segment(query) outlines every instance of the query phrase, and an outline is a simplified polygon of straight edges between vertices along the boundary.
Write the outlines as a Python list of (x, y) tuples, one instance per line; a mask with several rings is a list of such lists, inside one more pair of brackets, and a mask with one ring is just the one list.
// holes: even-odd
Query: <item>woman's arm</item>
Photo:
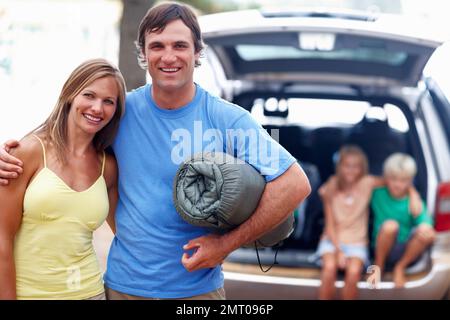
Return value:
[(108, 153), (106, 156), (105, 179), (107, 183), (109, 203), (109, 211), (107, 219), (107, 222), (111, 229), (114, 234), (116, 233), (115, 222), (115, 211), (117, 206), (118, 198), (118, 170), (116, 160), (114, 156)]
[(30, 179), (34, 174), (39, 166), (39, 157), (41, 154), (35, 143), (30, 138), (25, 141), (17, 148), (12, 151), (12, 155), (20, 159), (24, 164), (24, 172), (16, 179), (11, 180), (8, 186), (0, 186), (0, 286), (0, 299), (16, 299), (16, 277), (14, 255), (14, 240), (21, 224), (23, 211), (23, 198)]

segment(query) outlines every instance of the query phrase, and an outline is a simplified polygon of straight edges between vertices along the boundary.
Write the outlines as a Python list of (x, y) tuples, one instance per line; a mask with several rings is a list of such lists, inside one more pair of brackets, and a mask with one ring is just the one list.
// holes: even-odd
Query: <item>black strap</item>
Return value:
[(258, 248), (257, 243), (257, 241), (254, 242), (254, 243), (257, 256), (258, 262), (260, 268), (263, 273), (266, 273), (271, 270), (274, 265), (278, 264), (277, 259), (277, 255), (281, 246), (280, 244), (276, 245), (275, 250), (276, 248), (275, 252), (274, 261), (272, 265), (265, 270), (263, 268), (260, 260)]

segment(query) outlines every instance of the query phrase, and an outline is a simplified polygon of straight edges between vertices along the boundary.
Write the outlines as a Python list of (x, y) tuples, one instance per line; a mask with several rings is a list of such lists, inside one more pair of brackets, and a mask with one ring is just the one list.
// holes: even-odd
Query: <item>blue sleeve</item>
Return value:
[(226, 148), (228, 153), (252, 165), (265, 178), (266, 182), (270, 182), (284, 173), (291, 165), (297, 161), (289, 152), (278, 143), (278, 131), (272, 130), (271, 135), (246, 112), (226, 131), (227, 139), (227, 143)]

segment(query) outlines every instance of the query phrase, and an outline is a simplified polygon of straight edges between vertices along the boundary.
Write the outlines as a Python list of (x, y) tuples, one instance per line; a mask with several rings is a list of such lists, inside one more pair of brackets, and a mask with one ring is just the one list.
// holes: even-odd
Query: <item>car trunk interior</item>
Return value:
[[(276, 261), (277, 267), (319, 271), (320, 263), (318, 258), (314, 254), (324, 227), (324, 220), (322, 203), (317, 192), (319, 187), (334, 173), (336, 154), (340, 147), (345, 144), (355, 144), (361, 147), (367, 155), (369, 160), (369, 173), (376, 175), (382, 175), (382, 163), (391, 154), (395, 152), (402, 152), (410, 154), (417, 160), (418, 174), (415, 178), (414, 183), (422, 197), (426, 199), (427, 185), (426, 166), (423, 154), (419, 143), (412, 112), (405, 102), (389, 96), (375, 95), (350, 95), (307, 93), (289, 93), (253, 91), (245, 92), (235, 96), (234, 103), (239, 104), (251, 112), (256, 100), (273, 98), (280, 99), (298, 98), (331, 99), (338, 101), (364, 101), (369, 103), (371, 107), (382, 107), (388, 104), (394, 105), (400, 109), (408, 124), (408, 129), (404, 132), (392, 128), (386, 119), (369, 118), (365, 116), (358, 122), (352, 125), (330, 125), (315, 127), (302, 126), (296, 123), (281, 123), (275, 118), (285, 118), (292, 107), (281, 112), (264, 110), (264, 114), (269, 121), (262, 125), (270, 134), (273, 129), (279, 129), (279, 143), (287, 149), (300, 163), (310, 181), (312, 192), (308, 199), (295, 211), (296, 221), (294, 232), (277, 248), (260, 249), (258, 253), (261, 264), (265, 266), (270, 266)], [(252, 265), (258, 268), (258, 259), (255, 249), (242, 248), (231, 254), (226, 260), (236, 267), (236, 263), (242, 265)], [(431, 261), (430, 252), (426, 252), (419, 260), (408, 268), (407, 274), (419, 274), (429, 269)], [(372, 229), (373, 213), (370, 211), (368, 230), (370, 240), (372, 237)], [(373, 261), (373, 249), (371, 249), (371, 261)], [(316, 278), (318, 273), (313, 273)]]

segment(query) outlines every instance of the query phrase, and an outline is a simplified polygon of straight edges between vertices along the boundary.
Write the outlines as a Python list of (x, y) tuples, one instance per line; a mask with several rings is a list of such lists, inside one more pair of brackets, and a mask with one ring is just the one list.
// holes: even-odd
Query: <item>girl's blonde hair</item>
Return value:
[(383, 167), (383, 171), (384, 175), (390, 174), (397, 175), (406, 175), (412, 178), (417, 174), (417, 168), (415, 160), (409, 155), (404, 153), (394, 153), (387, 158), (384, 163)]
[(67, 143), (67, 127), (68, 117), (74, 98), (85, 88), (100, 78), (110, 77), (114, 78), (119, 90), (119, 95), (116, 103), (117, 107), (113, 117), (107, 125), (97, 132), (93, 140), (94, 148), (99, 152), (111, 145), (114, 139), (118, 129), (120, 120), (124, 113), (126, 88), (125, 81), (119, 69), (106, 60), (100, 58), (88, 60), (79, 65), (70, 75), (66, 81), (62, 89), (54, 109), (48, 118), (38, 127), (31, 132), (42, 133), (47, 142), (54, 147), (58, 160), (65, 164), (66, 160), (65, 154)]
[(345, 157), (350, 155), (359, 157), (360, 161), (361, 169), (361, 173), (359, 179), (363, 177), (364, 175), (368, 174), (368, 160), (366, 155), (363, 150), (359, 147), (355, 145), (345, 145), (340, 148), (338, 155), (338, 159), (336, 165), (336, 173), (338, 188), (341, 189), (344, 187), (343, 177), (340, 168), (341, 163)]

